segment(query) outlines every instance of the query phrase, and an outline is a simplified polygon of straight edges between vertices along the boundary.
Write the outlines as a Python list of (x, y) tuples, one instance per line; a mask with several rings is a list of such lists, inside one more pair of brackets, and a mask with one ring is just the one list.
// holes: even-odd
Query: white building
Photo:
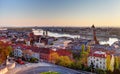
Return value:
[(42, 47), (46, 45), (43, 43), (36, 42), (35, 41), (34, 46), (38, 47)]
[(52, 46), (55, 47), (56, 47), (64, 49), (69, 45), (67, 44), (73, 41), (70, 40), (56, 40), (58, 41), (54, 41)]
[(39, 59), (40, 56), (39, 53), (34, 52), (31, 50), (23, 50), (23, 55), (26, 59), (35, 58)]
[(14, 55), (14, 57), (22, 57), (23, 53), (22, 55), (22, 51), (19, 46), (18, 48), (14, 49), (13, 53)]
[[(107, 55), (106, 52), (99, 51), (95, 51), (91, 53), (90, 54), (88, 58), (88, 66), (92, 65), (90, 64), (93, 63), (95, 69), (96, 68), (97, 68), (105, 70), (108, 68), (106, 66), (107, 62), (106, 64), (107, 58), (106, 59)], [(114, 70), (114, 56), (112, 54), (111, 58), (110, 65)]]

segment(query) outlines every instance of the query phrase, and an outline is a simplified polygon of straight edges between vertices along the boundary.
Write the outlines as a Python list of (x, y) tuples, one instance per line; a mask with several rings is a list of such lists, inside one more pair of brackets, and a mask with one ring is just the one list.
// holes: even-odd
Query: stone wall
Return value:
[(8, 68), (7, 67), (3, 67), (5, 68), (0, 69), (0, 74), (4, 74), (8, 72)]
[(16, 66), (15, 62), (12, 63), (7, 65), (7, 66), (0, 69), (0, 74), (5, 74), (9, 71), (8, 70), (15, 68), (15, 64)]
[(15, 68), (15, 61), (14, 63), (7, 65), (8, 70)]

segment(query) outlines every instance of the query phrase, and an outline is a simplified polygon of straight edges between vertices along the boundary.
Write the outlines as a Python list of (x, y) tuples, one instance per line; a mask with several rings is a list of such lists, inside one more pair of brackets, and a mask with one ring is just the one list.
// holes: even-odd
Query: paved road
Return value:
[(5, 74), (40, 74), (40, 72), (53, 71), (60, 72), (60, 74), (92, 74), (84, 71), (82, 71), (78, 72), (78, 71), (71, 69), (60, 66), (55, 65), (47, 63), (41, 63), (33, 64), (29, 63), (29, 64), (24, 65), (20, 66), (22, 65), (18, 65), (13, 69), (11, 70), (7, 73)]
[(60, 73), (61, 74), (82, 74), (76, 71), (73, 71), (69, 69), (59, 68), (61, 67), (56, 67), (48, 66), (50, 67), (46, 66), (41, 66), (43, 67), (39, 67), (27, 70), (27, 71), (18, 72), (17, 74), (40, 74), (42, 72), (51, 71), (55, 71)]

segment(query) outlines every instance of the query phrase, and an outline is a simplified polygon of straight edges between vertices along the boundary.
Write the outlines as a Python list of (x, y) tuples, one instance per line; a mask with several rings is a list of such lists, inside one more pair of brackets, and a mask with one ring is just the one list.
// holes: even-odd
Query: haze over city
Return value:
[(119, 22), (120, 16), (120, 0), (0, 0), (0, 26), (75, 26), (79, 27), (84, 26), (89, 26), (93, 24), (94, 24), (99, 27), (120, 27), (120, 20)]

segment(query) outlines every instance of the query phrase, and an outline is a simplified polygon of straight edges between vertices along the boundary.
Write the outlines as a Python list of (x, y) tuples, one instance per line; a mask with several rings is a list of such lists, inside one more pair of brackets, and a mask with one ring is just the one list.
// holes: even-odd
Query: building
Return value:
[(22, 57), (23, 56), (22, 51), (20, 47), (19, 47), (15, 49), (14, 49), (13, 53), (14, 57)]
[(67, 56), (72, 59), (72, 53), (69, 51), (65, 49), (56, 49), (58, 50), (51, 48), (35, 48), (35, 47), (31, 50), (34, 52), (35, 52), (39, 53), (40, 59), (45, 61), (49, 61), (50, 63), (51, 59), (50, 61), (51, 55), (52, 53), (56, 53), (60, 56)]
[(68, 45), (68, 44), (73, 41), (69, 40), (56, 40), (58, 41), (54, 41), (52, 46), (58, 48), (65, 49)]
[[(92, 64), (93, 62), (94, 68), (97, 68), (105, 70), (107, 69), (107, 61), (106, 63), (107, 59), (107, 55), (109, 55), (105, 52), (101, 51), (94, 51), (90, 53), (88, 57), (88, 66), (91, 66), (91, 62)], [(113, 71), (114, 69), (114, 56), (112, 55), (110, 55), (110, 65), (112, 69)]]
[(77, 51), (81, 50), (83, 44), (84, 46), (85, 44), (85, 49), (89, 46), (91, 46), (92, 42), (91, 40), (83, 39), (76, 39), (78, 40), (73, 40), (73, 41), (69, 43), (67, 49), (71, 49), (73, 51)]
[(40, 59), (44, 60), (45, 61), (50, 61), (51, 56), (50, 56), (54, 51), (55, 53), (55, 51), (49, 48), (41, 48), (40, 51)]
[(31, 50), (25, 49), (27, 50), (23, 50), (23, 55), (25, 59), (35, 58), (39, 59), (39, 53), (36, 53)]
[(68, 56), (71, 60), (73, 58), (72, 54), (69, 50), (63, 49), (59, 49), (55, 51), (57, 52), (59, 56)]

